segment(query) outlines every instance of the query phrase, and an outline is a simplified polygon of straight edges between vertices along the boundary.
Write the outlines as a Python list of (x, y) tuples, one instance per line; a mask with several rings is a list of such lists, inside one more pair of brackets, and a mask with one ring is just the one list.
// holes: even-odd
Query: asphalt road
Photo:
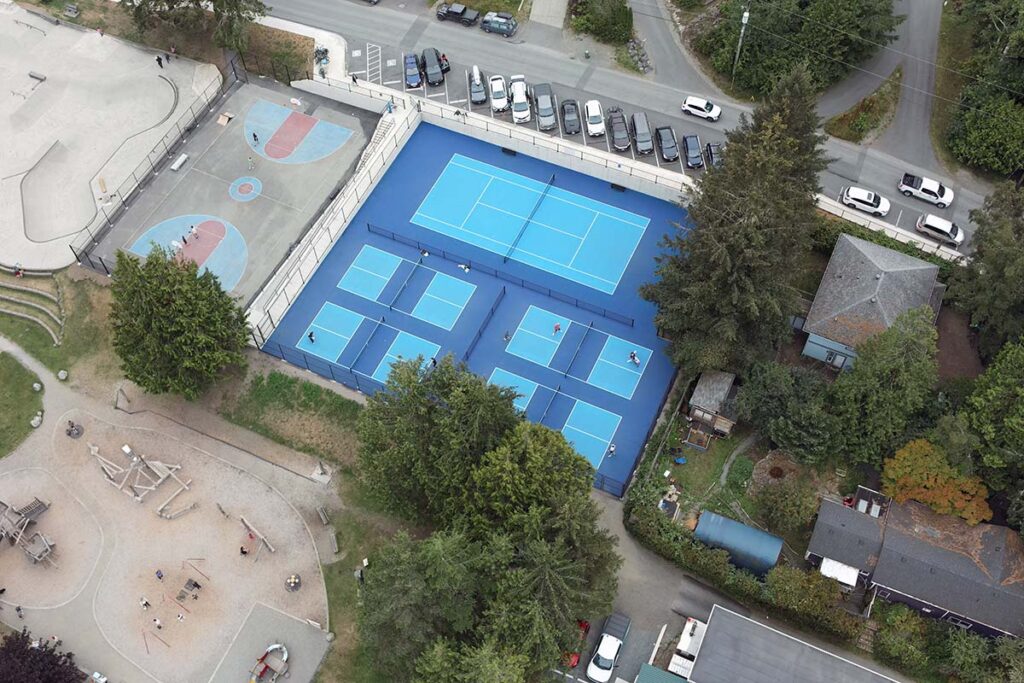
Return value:
[[(526, 22), (514, 38), (508, 39), (448, 22), (439, 22), (418, 2), (414, 7), (370, 6), (356, 0), (279, 0), (271, 10), (275, 16), (339, 33), (348, 40), (350, 72), (366, 71), (367, 45), (381, 50), (381, 69), (359, 74), (399, 90), (403, 89), (400, 66), (402, 51), (419, 51), (432, 45), (448, 55), (453, 67), (443, 89), (430, 88), (426, 96), (461, 106), (467, 98), (464, 74), (475, 63), (487, 74), (524, 73), (530, 82), (551, 82), (558, 98), (600, 99), (605, 106), (620, 105), (628, 114), (641, 109), (647, 111), (653, 126), (671, 125), (678, 136), (696, 132), (704, 143), (724, 139), (726, 130), (736, 125), (743, 106), (721, 101), (724, 111), (720, 122), (709, 123), (681, 115), (680, 101), (690, 91), (599, 65), (582, 58), (583, 43), (557, 35), (556, 29)], [(882, 149), (864, 148), (830, 138), (825, 151), (834, 160), (820, 178), (824, 193), (835, 197), (845, 185), (856, 184), (879, 192), (893, 202), (888, 220), (910, 230), (920, 213), (930, 212), (958, 222), (970, 237), (969, 210), (981, 205), (982, 195), (950, 184), (958, 194), (953, 206), (944, 210), (896, 194), (895, 185), (904, 170), (948, 181), (942, 174), (899, 160)], [(655, 62), (656, 72), (675, 71), (675, 65), (687, 62), (684, 56), (676, 50), (678, 61), (669, 67)], [(653, 154), (644, 158), (651, 163), (659, 163)], [(680, 75), (680, 79), (691, 82), (693, 78)]]

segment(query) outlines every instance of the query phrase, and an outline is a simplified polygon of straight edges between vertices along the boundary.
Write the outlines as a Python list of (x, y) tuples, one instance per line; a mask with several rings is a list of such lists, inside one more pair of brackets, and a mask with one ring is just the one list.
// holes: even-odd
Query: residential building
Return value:
[[(861, 584), (870, 587), (870, 598), (905, 604), (923, 614), (990, 637), (1024, 635), (1024, 543), (1014, 529), (990, 524), (969, 525), (955, 516), (937, 514), (926, 506), (912, 501), (900, 504), (862, 487), (853, 499), (843, 502), (823, 500), (806, 558), (824, 573), (851, 587)], [(882, 501), (879, 509), (863, 500)]]
[(837, 242), (802, 329), (809, 335), (802, 353), (841, 369), (849, 369), (857, 355), (856, 347), (875, 335), (889, 328), (898, 316), (910, 310), (927, 305), (938, 313), (946, 286), (937, 281), (938, 266), (919, 259), (843, 233)]

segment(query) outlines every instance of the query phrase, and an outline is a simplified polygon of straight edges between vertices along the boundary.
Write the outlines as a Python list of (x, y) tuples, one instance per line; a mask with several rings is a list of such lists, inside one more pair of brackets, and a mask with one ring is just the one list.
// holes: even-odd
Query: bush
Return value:
[(757, 493), (755, 501), (759, 514), (770, 530), (780, 533), (795, 531), (809, 524), (818, 508), (818, 499), (811, 485), (805, 479), (790, 477), (780, 482), (766, 484)]
[(929, 672), (933, 667), (927, 653), (928, 648), (927, 625), (924, 618), (904, 605), (889, 605), (879, 604), (875, 610), (874, 616), (880, 627), (874, 639), (874, 653), (880, 660), (912, 675), (920, 675)]
[(819, 574), (788, 567), (775, 567), (764, 584), (748, 572), (738, 569), (728, 562), (728, 552), (710, 548), (694, 540), (690, 533), (658, 510), (659, 489), (655, 483), (643, 482), (632, 486), (624, 510), (624, 525), (629, 532), (648, 548), (685, 570), (707, 581), (727, 595), (742, 603), (777, 608), (787, 618), (814, 631), (844, 640), (851, 640), (859, 634), (860, 624), (856, 619), (838, 607), (839, 588), (836, 582)]
[(747, 457), (742, 455), (736, 457), (727, 475), (726, 483), (726, 487), (731, 491), (738, 494), (743, 494), (746, 490), (754, 469), (754, 462)]
[(633, 16), (632, 11), (625, 0), (581, 0), (572, 6), (571, 11), (573, 29), (579, 32), (587, 33), (604, 42), (616, 45), (626, 44), (633, 35)]

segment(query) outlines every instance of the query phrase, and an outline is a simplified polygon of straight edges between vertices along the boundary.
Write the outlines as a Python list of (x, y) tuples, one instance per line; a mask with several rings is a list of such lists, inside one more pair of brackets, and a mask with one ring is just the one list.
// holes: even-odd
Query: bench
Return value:
[(321, 507), (317, 507), (317, 512), (322, 522), (325, 526), (329, 524), (330, 520), (326, 510), (324, 507), (320, 506)]
[(330, 530), (330, 538), (331, 546), (333, 554), (339, 554), (339, 547), (336, 532), (333, 526)]
[(66, 4), (63, 11), (64, 16), (71, 18), (76, 18), (80, 15), (80, 10), (76, 4)]
[(171, 170), (176, 172), (179, 171), (189, 158), (187, 154), (183, 153), (174, 161), (170, 167)]

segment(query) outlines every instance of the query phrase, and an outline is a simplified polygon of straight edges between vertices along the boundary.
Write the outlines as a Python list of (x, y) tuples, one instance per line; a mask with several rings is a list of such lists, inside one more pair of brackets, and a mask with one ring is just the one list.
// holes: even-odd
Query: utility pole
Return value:
[(749, 3), (745, 8), (741, 20), (741, 31), (738, 42), (732, 72), (732, 80), (734, 84), (735, 74), (738, 63), (746, 29), (749, 19)]

